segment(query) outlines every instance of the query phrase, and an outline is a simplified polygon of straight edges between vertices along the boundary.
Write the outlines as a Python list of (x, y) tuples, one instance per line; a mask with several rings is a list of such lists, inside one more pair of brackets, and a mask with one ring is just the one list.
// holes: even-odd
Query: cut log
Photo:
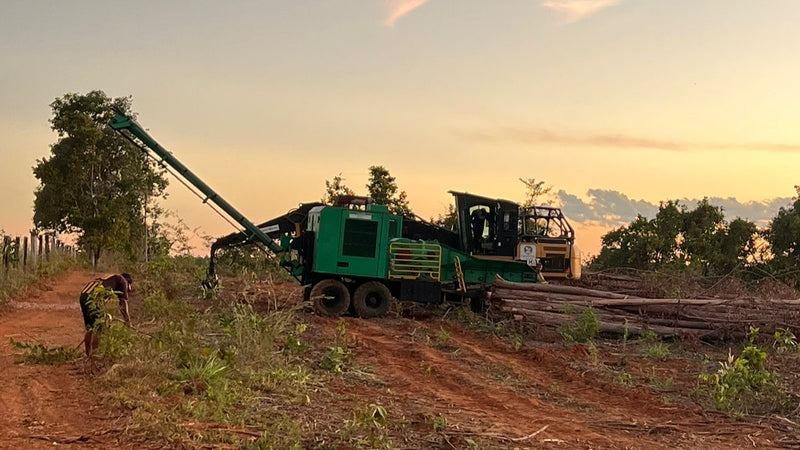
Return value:
[(645, 329), (664, 335), (690, 334), (701, 336), (743, 336), (749, 326), (757, 326), (770, 333), (779, 327), (800, 328), (800, 299), (735, 299), (701, 298), (686, 299), (644, 298), (570, 286), (547, 284), (532, 284), (508, 282), (498, 277), (495, 281), (491, 298), (492, 306), (502, 311), (507, 311), (546, 326), (559, 326), (576, 321), (576, 314), (590, 307), (594, 309), (602, 332), (638, 333)]
[(507, 281), (496, 275), (494, 286), (498, 288), (506, 288), (515, 290), (540, 292), (563, 293), (577, 295), (582, 295), (600, 298), (615, 298), (622, 299), (627, 298), (627, 296), (610, 292), (569, 286), (558, 285), (542, 283), (520, 283)]

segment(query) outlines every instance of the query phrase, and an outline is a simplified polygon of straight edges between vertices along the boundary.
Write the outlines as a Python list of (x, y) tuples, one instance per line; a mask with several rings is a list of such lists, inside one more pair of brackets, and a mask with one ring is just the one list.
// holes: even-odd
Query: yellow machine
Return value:
[(558, 207), (536, 206), (522, 207), (518, 204), (508, 200), (488, 198), (467, 193), (451, 191), (455, 198), (458, 221), (459, 237), (461, 241), (458, 247), (471, 252), (472, 256), (478, 259), (524, 261), (536, 269), (545, 279), (572, 278), (579, 278), (581, 273), (581, 253), (575, 246), (575, 235), (574, 230)]
[(522, 226), (517, 254), (519, 259), (527, 260), (532, 257), (537, 259), (541, 267), (540, 271), (546, 279), (563, 278), (580, 278), (581, 272), (581, 251), (574, 245), (575, 235), (574, 230), (564, 216), (559, 208), (547, 206), (532, 206), (522, 208), (520, 212), (521, 216)]

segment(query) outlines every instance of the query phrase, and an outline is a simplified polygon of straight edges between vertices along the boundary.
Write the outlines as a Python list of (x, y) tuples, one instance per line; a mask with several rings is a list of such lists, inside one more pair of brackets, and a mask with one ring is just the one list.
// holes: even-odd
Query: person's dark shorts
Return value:
[(101, 313), (98, 308), (92, 308), (89, 299), (89, 294), (85, 293), (80, 295), (80, 306), (82, 311), (85, 327), (87, 331), (95, 329), (96, 322), (101, 318)]

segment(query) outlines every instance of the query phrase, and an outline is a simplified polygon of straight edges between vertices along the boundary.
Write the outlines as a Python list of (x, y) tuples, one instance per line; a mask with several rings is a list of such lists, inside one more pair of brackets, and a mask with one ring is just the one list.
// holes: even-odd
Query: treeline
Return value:
[[(707, 199), (701, 200), (692, 210), (676, 201), (662, 202), (654, 218), (649, 219), (640, 215), (629, 224), (610, 231), (602, 237), (602, 247), (600, 253), (589, 262), (590, 270), (600, 270), (625, 267), (646, 270), (666, 270), (683, 272), (706, 277), (716, 277), (730, 275), (746, 279), (773, 277), (796, 287), (800, 287), (800, 199), (796, 198), (792, 205), (781, 209), (765, 228), (760, 228), (753, 222), (739, 218), (727, 222), (721, 208), (710, 204)], [(800, 186), (795, 187), (800, 197)]]

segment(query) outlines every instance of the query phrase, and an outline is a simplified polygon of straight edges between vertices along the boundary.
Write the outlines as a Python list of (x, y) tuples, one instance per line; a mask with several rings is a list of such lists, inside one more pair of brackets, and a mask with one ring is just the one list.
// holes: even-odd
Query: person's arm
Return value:
[(128, 325), (130, 325), (130, 320), (128, 306), (128, 294), (130, 290), (127, 281), (122, 276), (118, 277), (121, 279), (119, 292), (118, 296), (119, 304), (120, 311), (124, 321)]
[(128, 302), (126, 297), (120, 296), (119, 297), (119, 301), (120, 311), (124, 321), (127, 325), (130, 325), (130, 320), (128, 308)]

